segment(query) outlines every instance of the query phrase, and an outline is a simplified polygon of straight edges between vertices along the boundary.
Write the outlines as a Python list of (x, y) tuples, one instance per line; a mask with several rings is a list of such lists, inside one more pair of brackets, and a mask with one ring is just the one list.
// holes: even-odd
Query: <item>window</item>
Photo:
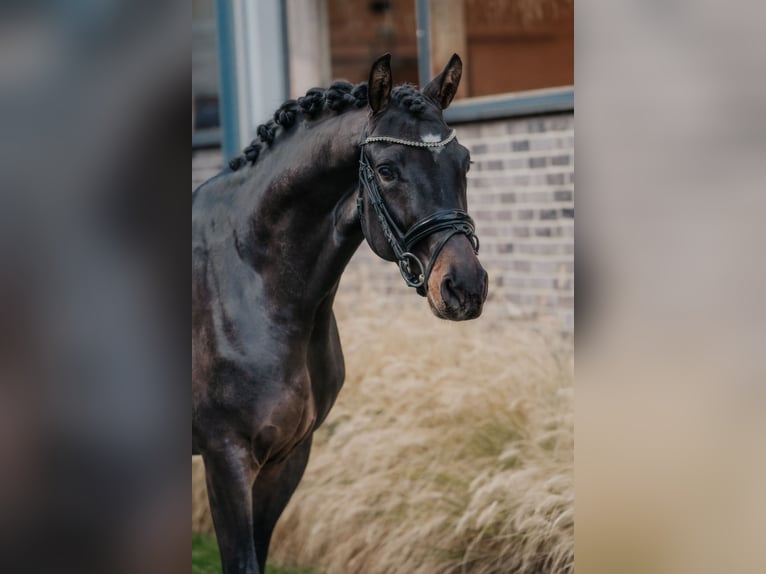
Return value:
[(216, 24), (215, 0), (193, 0), (192, 7), (192, 142), (214, 144), (220, 139), (219, 94), (219, 69)]
[(330, 66), (332, 79), (343, 79), (355, 83), (367, 81), (371, 63), (379, 56), (387, 52), (392, 54), (392, 73), (396, 83), (418, 83), (418, 56), (415, 8), (414, 0), (379, 0), (350, 2), (346, 0), (327, 0), (330, 49)]
[(455, 103), (444, 115), (449, 122), (461, 122), (574, 109), (573, 0), (294, 0), (261, 0), (252, 3), (235, 0), (193, 0), (192, 101), (192, 147), (222, 144), (228, 157), (253, 137), (256, 125), (268, 117), (262, 110), (287, 97), (297, 97), (313, 86), (325, 86), (333, 79), (344, 79), (355, 83), (366, 81), (372, 60), (386, 52), (391, 52), (395, 83), (422, 84), (440, 71), (455, 51), (464, 59), (464, 73)]
[(428, 36), (432, 69), (427, 76), (431, 77), (440, 71), (454, 51), (459, 53), (465, 65), (465, 72), (457, 99), (572, 85), (574, 81), (573, 35), (574, 17), (572, 0), (518, 0), (513, 2), (493, 0), (373, 0), (353, 2), (342, 0), (327, 0), (331, 77), (357, 82), (366, 81), (371, 60), (383, 53), (391, 52), (395, 82), (418, 83), (417, 11), (425, 4), (428, 9)]
[(465, 0), (463, 14), (467, 67), (467, 96), (482, 96), (494, 94), (573, 85), (574, 81), (574, 14), (572, 0), (520, 0), (516, 2), (501, 2), (490, 0)]

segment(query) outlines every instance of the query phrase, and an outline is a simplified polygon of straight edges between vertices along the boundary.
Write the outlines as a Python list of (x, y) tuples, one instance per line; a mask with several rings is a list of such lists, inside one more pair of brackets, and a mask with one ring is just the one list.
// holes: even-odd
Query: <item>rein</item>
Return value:
[[(422, 296), (426, 296), (429, 276), (441, 251), (451, 237), (457, 234), (465, 234), (472, 243), (475, 253), (479, 251), (479, 240), (475, 233), (475, 225), (473, 219), (465, 211), (457, 209), (439, 211), (416, 222), (404, 233), (393, 219), (382, 198), (376, 176), (365, 155), (365, 145), (376, 142), (384, 142), (420, 148), (441, 147), (446, 145), (457, 136), (454, 128), (446, 138), (438, 142), (418, 142), (386, 136), (366, 137), (366, 129), (362, 131), (359, 176), (360, 183), (357, 199), (357, 209), (363, 233), (368, 243), (375, 253), (382, 257), (370, 240), (364, 215), (364, 191), (366, 191), (386, 239), (394, 252), (402, 276), (407, 285), (414, 288)], [(449, 231), (444, 237), (433, 252), (425, 268), (411, 249), (424, 238), (441, 231)]]

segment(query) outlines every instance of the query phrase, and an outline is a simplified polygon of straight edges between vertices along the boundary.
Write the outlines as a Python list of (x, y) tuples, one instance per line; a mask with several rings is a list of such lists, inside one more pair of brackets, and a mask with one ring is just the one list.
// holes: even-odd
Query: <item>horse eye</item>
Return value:
[(384, 179), (389, 179), (393, 177), (394, 173), (392, 169), (388, 166), (384, 165), (377, 168), (378, 174)]

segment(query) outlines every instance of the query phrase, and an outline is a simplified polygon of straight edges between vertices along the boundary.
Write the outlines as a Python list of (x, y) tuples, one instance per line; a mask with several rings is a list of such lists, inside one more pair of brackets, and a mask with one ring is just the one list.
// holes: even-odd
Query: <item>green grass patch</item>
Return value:
[[(220, 560), (220, 555), (215, 537), (196, 534), (192, 534), (192, 574), (221, 574), (222, 570)], [(304, 568), (294, 568), (268, 564), (266, 570), (266, 574), (313, 574), (313, 570)]]
[(201, 535), (194, 534), (192, 537), (192, 574), (219, 574), (222, 572), (218, 547), (215, 538)]

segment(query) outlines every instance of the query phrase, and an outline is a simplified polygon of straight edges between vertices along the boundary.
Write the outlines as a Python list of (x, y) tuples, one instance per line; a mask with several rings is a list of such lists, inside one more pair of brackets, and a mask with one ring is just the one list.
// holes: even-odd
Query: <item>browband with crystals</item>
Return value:
[(440, 147), (446, 145), (456, 137), (456, 132), (453, 128), (449, 135), (444, 140), (436, 142), (419, 142), (391, 137), (385, 136), (376, 136), (368, 137), (359, 145), (363, 146), (369, 143), (378, 142), (385, 142), (404, 145), (414, 147)]

